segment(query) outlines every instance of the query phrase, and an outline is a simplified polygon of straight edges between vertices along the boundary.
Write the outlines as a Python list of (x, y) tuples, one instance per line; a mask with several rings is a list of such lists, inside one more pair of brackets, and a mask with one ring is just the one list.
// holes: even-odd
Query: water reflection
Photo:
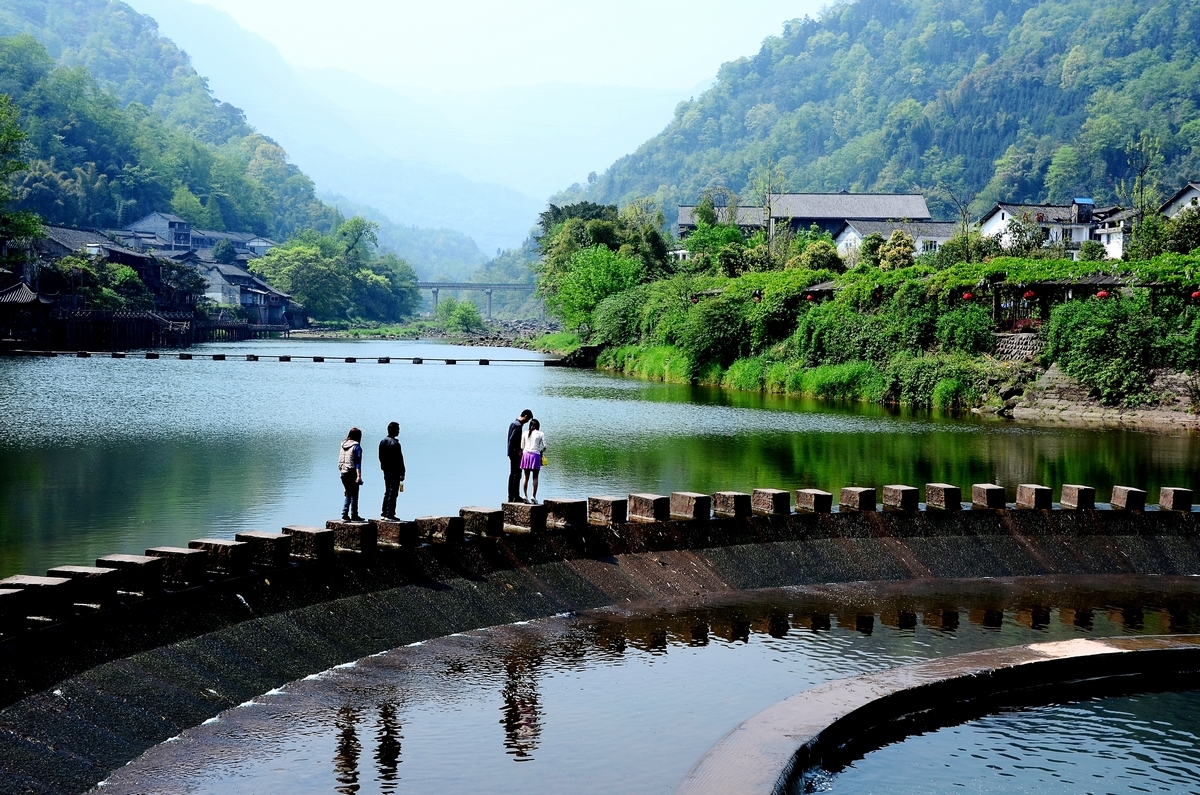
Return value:
[(336, 753), (334, 759), (334, 768), (337, 785), (334, 790), (342, 795), (352, 795), (359, 791), (359, 776), (358, 763), (362, 745), (358, 739), (357, 726), (360, 711), (350, 707), (341, 707), (333, 723), (337, 733)]
[(505, 747), (517, 762), (533, 760), (542, 728), (542, 715), (538, 687), (538, 669), (544, 661), (536, 644), (519, 644), (504, 658), (505, 680), (501, 694), (503, 701), (503, 716), (500, 722), (504, 727)]
[[(396, 650), (292, 685), (159, 747), (112, 776), (104, 793), (231, 793), (286, 790), (291, 795), (399, 791), (402, 740), (405, 790), (441, 793), (518, 792), (640, 793), (672, 790), (704, 751), (738, 723), (781, 698), (831, 679), (970, 650), (1090, 635), (1189, 633), (1200, 629), (1200, 581), (1174, 577), (1112, 577), (1087, 579), (868, 584), (774, 590), (698, 605), (640, 610), (606, 610), (458, 635)], [(1174, 731), (1200, 731), (1200, 709), (1192, 716), (1169, 715)], [(1200, 762), (1200, 745), (1181, 755)]]
[(398, 771), (400, 760), (402, 735), (397, 713), (397, 705), (391, 701), (384, 701), (379, 705), (378, 724), (375, 756), (381, 792), (395, 792), (399, 779)]

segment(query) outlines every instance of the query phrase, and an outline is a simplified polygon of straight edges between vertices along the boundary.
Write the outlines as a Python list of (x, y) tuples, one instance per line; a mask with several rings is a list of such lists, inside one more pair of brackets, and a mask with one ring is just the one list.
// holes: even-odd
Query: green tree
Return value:
[(886, 242), (880, 233), (876, 232), (872, 232), (865, 237), (860, 247), (860, 261), (865, 265), (873, 267), (879, 267), (880, 263), (880, 251)]
[(28, 243), (41, 234), (41, 219), (33, 213), (16, 210), (14, 206), (13, 180), (16, 175), (26, 170), (28, 165), (23, 155), (23, 148), (27, 139), (18, 122), (18, 111), (7, 94), (0, 94), (0, 249), (3, 265), (13, 267), (23, 264), (28, 256)]
[(792, 261), (796, 264), (788, 263), (792, 267), (798, 267), (810, 270), (842, 270), (843, 264), (836, 248), (832, 243), (824, 240), (818, 240), (807, 244), (802, 254)]
[(221, 238), (214, 245), (212, 252), (213, 261), (224, 264), (232, 264), (237, 262), (237, 252), (235, 247), (229, 239)]
[(351, 281), (342, 264), (334, 258), (324, 255), (319, 247), (310, 245), (295, 245), (275, 248), (255, 262), (255, 269), (269, 282), (290, 295), (303, 304), (311, 317), (324, 320), (344, 318), (349, 307), (349, 295)]
[(891, 234), (887, 242), (879, 248), (880, 268), (884, 270), (897, 270), (912, 266), (915, 259), (915, 242), (912, 236), (900, 229), (896, 229)]
[(621, 256), (603, 246), (595, 246), (578, 251), (572, 256), (554, 294), (546, 299), (547, 308), (562, 318), (568, 328), (575, 329), (588, 326), (596, 306), (604, 299), (628, 289), (639, 283), (644, 275), (645, 267), (639, 260)]

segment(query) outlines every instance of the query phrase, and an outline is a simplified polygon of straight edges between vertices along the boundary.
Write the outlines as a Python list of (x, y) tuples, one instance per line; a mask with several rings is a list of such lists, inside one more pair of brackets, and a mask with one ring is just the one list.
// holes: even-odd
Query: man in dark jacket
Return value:
[(379, 443), (378, 455), (384, 479), (385, 487), (382, 509), (382, 518), (397, 522), (396, 511), (397, 497), (405, 476), (405, 465), (401, 445), (398, 438), (400, 427), (397, 422), (390, 422), (387, 429), (388, 436)]
[(510, 473), (508, 481), (508, 502), (524, 502), (520, 497), (520, 483), (521, 473), (520, 464), (522, 456), (522, 435), (523, 427), (533, 416), (532, 410), (526, 409), (521, 412), (518, 418), (509, 425), (507, 440), (507, 453), (510, 463)]

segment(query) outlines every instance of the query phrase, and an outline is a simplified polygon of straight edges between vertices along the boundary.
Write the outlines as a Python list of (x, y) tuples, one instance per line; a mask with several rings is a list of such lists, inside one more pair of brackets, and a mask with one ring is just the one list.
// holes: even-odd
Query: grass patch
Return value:
[(650, 380), (675, 383), (691, 383), (691, 366), (686, 356), (673, 346), (641, 346), (631, 345), (604, 350), (598, 358), (597, 368)]
[(722, 378), (721, 385), (727, 388), (749, 391), (762, 391), (766, 383), (766, 377), (770, 363), (764, 357), (753, 357), (738, 360), (732, 363)]
[(788, 391), (827, 399), (842, 400), (862, 400), (878, 402), (883, 400), (888, 390), (884, 374), (872, 364), (860, 360), (833, 365), (825, 365), (795, 371), (788, 379)]
[(572, 353), (582, 345), (582, 339), (578, 333), (570, 331), (561, 331), (544, 335), (533, 342), (533, 346), (536, 350), (564, 355)]

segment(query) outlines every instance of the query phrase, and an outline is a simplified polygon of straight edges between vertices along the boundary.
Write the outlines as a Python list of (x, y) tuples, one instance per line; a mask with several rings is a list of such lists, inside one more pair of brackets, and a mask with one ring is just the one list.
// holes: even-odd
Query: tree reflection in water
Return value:
[(352, 795), (360, 790), (358, 765), (361, 747), (357, 732), (358, 710), (350, 707), (341, 707), (334, 722), (338, 733), (334, 762), (335, 778), (339, 785), (334, 789), (342, 795)]
[(503, 717), (500, 722), (504, 725), (506, 753), (513, 755), (515, 761), (532, 761), (542, 729), (542, 710), (537, 683), (538, 669), (543, 661), (542, 652), (537, 643), (519, 643), (505, 657), (505, 682), (502, 690), (503, 704)]
[(394, 792), (399, 778), (397, 769), (400, 762), (401, 742), (400, 725), (397, 719), (397, 708), (394, 702), (386, 701), (379, 705), (379, 722), (376, 737), (376, 748), (375, 755), (381, 792)]

